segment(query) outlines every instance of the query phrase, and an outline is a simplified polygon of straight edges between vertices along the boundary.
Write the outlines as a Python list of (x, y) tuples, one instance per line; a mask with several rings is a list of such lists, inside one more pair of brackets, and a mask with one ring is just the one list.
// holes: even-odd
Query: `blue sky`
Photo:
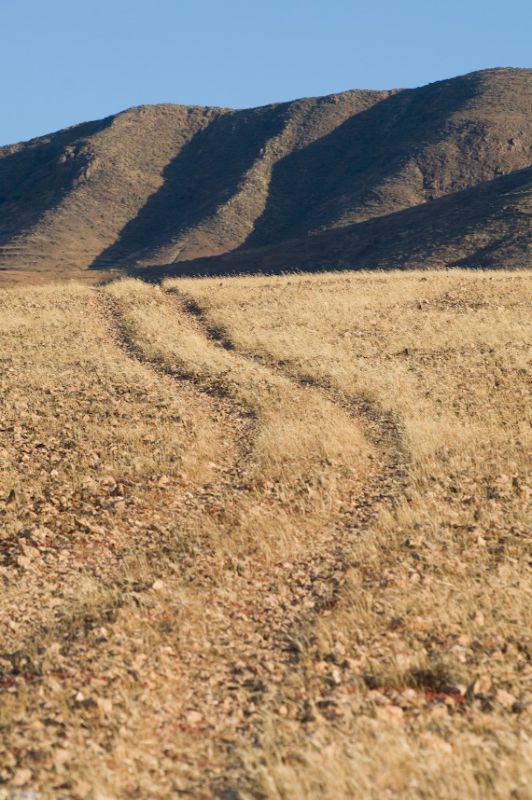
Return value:
[(414, 86), (492, 66), (532, 66), (532, 3), (528, 0), (372, 0), (361, 2), (337, 0), (163, 0), (0, 0), (0, 102), (0, 145), (33, 137), (85, 120), (100, 118), (134, 105), (163, 102), (247, 107), (304, 96), (325, 94), (352, 88), (384, 88)]

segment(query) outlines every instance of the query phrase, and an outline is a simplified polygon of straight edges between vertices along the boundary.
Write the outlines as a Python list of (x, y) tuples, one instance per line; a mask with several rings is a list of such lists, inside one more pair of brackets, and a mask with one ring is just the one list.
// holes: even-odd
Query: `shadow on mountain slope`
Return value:
[[(348, 120), (328, 136), (279, 161), (273, 169), (267, 207), (242, 248), (262, 246), (336, 226), (340, 226), (388, 214), (471, 186), (523, 166), (521, 154), (512, 157), (507, 142), (512, 130), (513, 119), (506, 120), (500, 113), (500, 92), (503, 85), (510, 114), (518, 109), (523, 118), (527, 108), (520, 108), (525, 76), (505, 70), (476, 73), (394, 94)], [(512, 84), (515, 97), (510, 97)]]
[(137, 274), (146, 280), (159, 280), (167, 276), (227, 275), (322, 270), (456, 267), (526, 268), (532, 266), (532, 243), (530, 235), (532, 216), (532, 166), (467, 190), (385, 216), (259, 248), (235, 251), (218, 257), (205, 258), (144, 270)]
[[(87, 167), (90, 159), (90, 154), (84, 150), (86, 139), (110, 126), (115, 118), (111, 116), (95, 122), (83, 123), (47, 136), (39, 137), (28, 142), (0, 148), (0, 246), (36, 223), (46, 214), (53, 210), (71, 190), (76, 181)], [(31, 202), (19, 202), (26, 197), (31, 197)]]
[(246, 112), (227, 112), (214, 120), (203, 130), (199, 131), (163, 171), (164, 183), (148, 200), (136, 216), (125, 225), (117, 241), (101, 253), (94, 261), (90, 268), (105, 268), (111, 264), (125, 259), (130, 264), (143, 255), (171, 245), (173, 240), (216, 212), (217, 208), (232, 196), (246, 171), (253, 163), (266, 139), (274, 135), (281, 129), (287, 106), (282, 105)]

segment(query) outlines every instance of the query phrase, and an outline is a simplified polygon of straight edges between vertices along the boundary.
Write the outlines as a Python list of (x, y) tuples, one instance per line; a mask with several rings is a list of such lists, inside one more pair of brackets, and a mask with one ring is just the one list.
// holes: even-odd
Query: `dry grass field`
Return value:
[(129, 279), (98, 287), (75, 283), (3, 290), (0, 296), (0, 582), (0, 800), (159, 798), (175, 797), (282, 800), (530, 798), (532, 706), (530, 623), (531, 272), (442, 272), (346, 273), (246, 278), (171, 279), (156, 287)]

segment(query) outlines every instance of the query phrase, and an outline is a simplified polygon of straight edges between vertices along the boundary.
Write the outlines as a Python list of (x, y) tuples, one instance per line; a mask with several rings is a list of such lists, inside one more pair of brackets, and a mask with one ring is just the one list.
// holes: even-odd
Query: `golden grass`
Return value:
[[(370, 448), (349, 416), (315, 391), (302, 389), (256, 365), (243, 362), (209, 343), (157, 289), (128, 281), (97, 291), (74, 285), (3, 294), (2, 320), (5, 403), (0, 493), (3, 516), (2, 668), (7, 699), (2, 708), (6, 769), (2, 777), (16, 786), (31, 785), (52, 793), (63, 776), (77, 797), (95, 792), (94, 764), (98, 764), (98, 786), (122, 795), (131, 783), (164, 798), (176, 783), (174, 755), (159, 776), (147, 778), (160, 755), (161, 735), (172, 753), (197, 749), (188, 717), (193, 711), (201, 666), (225, 678), (227, 655), (218, 642), (227, 630), (228, 615), (235, 602), (234, 575), (252, 557), (259, 568), (324, 547), (320, 532), (333, 533), (340, 502), (359, 490)], [(67, 746), (38, 721), (44, 713), (68, 729)], [(100, 710), (115, 707), (107, 724), (100, 724)], [(42, 760), (33, 765), (30, 752), (43, 752)], [(105, 763), (112, 740), (113, 766)], [(148, 689), (137, 686), (145, 672)], [(53, 753), (62, 747), (59, 765)]]
[[(31, 559), (42, 549), (52, 563), (63, 556), (68, 566), (73, 544), (78, 544), (84, 530), (91, 537), (90, 542), (83, 541), (79, 565), (88, 570), (86, 549), (97, 550), (98, 563), (104, 560), (98, 548), (110, 547), (109, 530), (120, 540), (127, 530), (130, 508), (139, 501), (132, 490), (139, 483), (150, 505), (162, 475), (178, 476), (183, 471), (200, 480), (207, 471), (207, 462), (216, 458), (222, 446), (213, 421), (198, 407), (192, 415), (184, 399), (140, 365), (125, 359), (107, 337), (90, 291), (76, 285), (69, 287), (58, 286), (23, 292), (6, 292), (1, 295), (0, 332), (3, 370), (1, 377), (3, 402), (0, 483), (0, 498), (9, 498), (2, 510), (2, 540), (5, 544), (8, 564), (31, 570)], [(27, 582), (23, 586), (7, 567), (2, 574), (6, 583), (3, 594), (3, 608), (11, 608), (10, 596), (28, 592)], [(44, 610), (40, 602), (36, 604), (35, 615)], [(77, 594), (75, 573), (72, 593)], [(69, 580), (63, 579), (63, 592)], [(24, 626), (17, 625), (17, 636)]]
[[(453, 273), (350, 274), (168, 281), (161, 289), (128, 279), (98, 290), (72, 283), (0, 294), (0, 348), (3, 407), (0, 435), (0, 483), (2, 608), (0, 614), (0, 777), (11, 797), (30, 789), (43, 797), (166, 797), (174, 795), (288, 798), (527, 798), (530, 715), (529, 609), (530, 273)], [(375, 432), (387, 424), (381, 409), (396, 421), (380, 443)], [(383, 496), (395, 480), (396, 503), (379, 497), (381, 475)], [(353, 524), (366, 507), (380, 513)]]
[[(238, 513), (242, 535), (240, 539), (246, 543), (252, 542), (255, 549), (268, 542), (275, 553), (283, 555), (278, 546), (283, 542), (288, 551), (300, 540), (303, 524), (304, 546), (308, 547), (308, 536), (313, 527), (322, 527), (335, 512), (339, 496), (349, 483), (363, 477), (370, 448), (357, 426), (342, 409), (316, 391), (303, 388), (257, 363), (241, 358), (209, 341), (185, 314), (159, 289), (131, 280), (111, 285), (107, 292), (118, 302), (121, 314), (133, 342), (151, 359), (165, 368), (190, 377), (205, 389), (233, 399), (243, 413), (251, 413), (257, 420), (251, 457), (246, 465), (245, 479), (250, 491)], [(272, 521), (272, 505), (269, 501), (261, 520), (261, 508), (267, 495), (272, 493), (279, 502), (275, 521)], [(248, 526), (249, 506), (253, 508), (252, 527)], [(238, 534), (233, 530), (233, 545)]]
[[(164, 567), (163, 545), (170, 548), (179, 530), (178, 520), (163, 511), (169, 494), (185, 481), (200, 486), (213, 474), (209, 466), (224, 450), (222, 434), (208, 406), (189, 396), (122, 353), (113, 342), (93, 291), (73, 284), (1, 294), (0, 335), (2, 358), (2, 415), (0, 489), (2, 580), (0, 676), (3, 696), (0, 712), (2, 780), (12, 784), (14, 793), (29, 785), (54, 797), (67, 774), (73, 797), (83, 772), (91, 776), (90, 786), (110, 783), (104, 767), (107, 726), (100, 723), (99, 710), (112, 679), (125, 706), (133, 695), (130, 672), (146, 635), (146, 622), (135, 608)], [(136, 618), (138, 643), (132, 635), (121, 657), (105, 651), (98, 640), (107, 641), (106, 625), (113, 625), (126, 630)], [(95, 763), (102, 766), (95, 784)]]
[[(321, 665), (321, 687), (309, 693), (331, 703), (331, 720), (317, 712), (315, 721), (300, 726), (284, 720), (277, 707), (266, 716), (263, 751), (255, 757), (267, 797), (525, 797), (527, 711), (518, 713), (532, 700), (528, 656), (531, 599), (527, 532), (530, 521), (530, 275), (453, 272), (295, 277), (167, 282), (195, 298), (210, 323), (242, 350), (282, 363), (291, 374), (316, 377), (348, 394), (367, 396), (400, 420), (411, 461), (409, 488), (393, 513), (383, 514), (369, 535), (352, 545), (351, 587), (333, 614), (322, 620), (299, 683), (283, 701), (283, 712), (297, 720), (297, 699), (316, 678), (316, 664)], [(470, 705), (448, 699), (449, 707), (419, 702), (420, 690), (441, 690), (446, 683), (462, 693), (479, 677), (484, 681)], [(369, 700), (363, 683), (379, 688)], [(415, 689), (407, 702), (404, 686)], [(365, 699), (353, 701), (355, 689)]]

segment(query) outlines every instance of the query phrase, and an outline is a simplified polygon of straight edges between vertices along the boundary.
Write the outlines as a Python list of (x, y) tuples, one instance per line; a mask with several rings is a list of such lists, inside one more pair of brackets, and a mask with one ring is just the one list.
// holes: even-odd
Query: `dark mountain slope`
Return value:
[(532, 166), (461, 192), (393, 214), (260, 248), (236, 251), (219, 258), (201, 259), (146, 272), (146, 277), (159, 278), (165, 275), (223, 274), (332, 269), (373, 269), (463, 267), (523, 268), (532, 266)]
[(496, 70), (469, 75), (396, 94), (363, 113), (351, 118), (329, 136), (280, 162), (274, 170), (267, 209), (248, 241), (250, 245), (264, 244), (307, 233), (361, 221), (419, 204), (474, 185), (530, 164), (532, 160), (532, 70)]

